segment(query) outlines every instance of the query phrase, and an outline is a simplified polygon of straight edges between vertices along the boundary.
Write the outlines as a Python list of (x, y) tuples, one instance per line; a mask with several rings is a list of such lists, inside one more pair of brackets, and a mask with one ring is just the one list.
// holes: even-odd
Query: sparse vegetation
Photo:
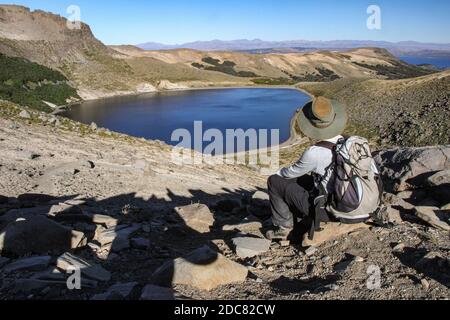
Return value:
[(206, 63), (210, 65), (205, 65), (195, 62), (190, 65), (198, 69), (213, 71), (219, 72), (239, 77), (258, 77), (258, 75), (250, 71), (237, 71), (233, 68), (237, 65), (234, 62), (226, 60), (222, 63), (220, 63), (220, 60), (210, 57), (206, 57), (201, 60)]
[(353, 64), (357, 65), (376, 72), (377, 75), (385, 76), (389, 80), (410, 78), (422, 76), (430, 74), (437, 72), (436, 71), (423, 68), (416, 66), (411, 65), (398, 61), (392, 61), (392, 66), (379, 64), (377, 65), (371, 65), (357, 62), (353, 62)]
[(72, 97), (79, 98), (75, 89), (70, 86), (66, 77), (59, 72), (21, 58), (16, 58), (10, 57), (0, 54), (0, 98), (43, 111), (51, 111), (51, 108), (42, 101), (46, 101), (58, 105), (63, 105), (67, 103), (66, 100)]

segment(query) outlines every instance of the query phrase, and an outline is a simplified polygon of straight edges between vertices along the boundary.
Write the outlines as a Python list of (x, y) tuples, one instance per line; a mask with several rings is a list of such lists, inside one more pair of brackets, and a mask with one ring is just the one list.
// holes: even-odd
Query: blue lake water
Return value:
[(430, 64), (435, 66), (440, 69), (445, 69), (450, 68), (450, 57), (425, 57), (405, 56), (399, 56), (398, 58), (410, 64), (418, 65), (423, 64)]
[[(86, 102), (72, 107), (62, 115), (74, 120), (87, 124), (94, 122), (100, 127), (137, 137), (160, 140), (172, 145), (177, 145), (178, 141), (171, 141), (173, 131), (177, 129), (186, 129), (193, 134), (194, 128), (194, 121), (203, 121), (203, 131), (212, 128), (218, 129), (224, 134), (227, 129), (279, 129), (280, 142), (288, 141), (290, 134), (290, 122), (297, 109), (302, 107), (310, 98), (305, 94), (295, 89), (265, 88), (235, 88), (231, 89), (220, 89), (181, 91), (112, 98)], [(268, 141), (268, 145), (275, 145), (277, 141)]]

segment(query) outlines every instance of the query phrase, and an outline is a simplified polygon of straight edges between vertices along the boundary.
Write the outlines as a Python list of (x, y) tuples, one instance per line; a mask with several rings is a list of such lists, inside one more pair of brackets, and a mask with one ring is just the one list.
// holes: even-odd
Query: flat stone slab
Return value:
[(213, 215), (207, 206), (203, 204), (194, 204), (186, 206), (178, 207), (174, 209), (176, 214), (181, 218), (188, 227), (198, 232), (203, 233), (207, 233), (213, 225), (215, 220)]
[(167, 262), (157, 269), (152, 276), (152, 280), (153, 284), (169, 287), (176, 285), (188, 285), (203, 290), (209, 291), (219, 286), (234, 283), (240, 283), (245, 281), (248, 273), (248, 268), (230, 260), (207, 246), (204, 246), (194, 251), (183, 257), (172, 260)]
[(104, 293), (99, 294), (95, 295), (90, 299), (92, 300), (112, 300), (125, 299), (129, 298), (138, 284), (138, 282), (130, 282), (128, 283), (119, 283), (112, 286)]
[(257, 217), (253, 216), (249, 216), (243, 220), (239, 223), (235, 224), (231, 224), (223, 226), (222, 229), (224, 231), (233, 231), (237, 230), (243, 232), (259, 232), (260, 230), (263, 226), (262, 222)]
[(305, 247), (313, 246), (317, 247), (324, 243), (328, 241), (334, 240), (344, 235), (349, 234), (356, 231), (368, 229), (371, 227), (365, 223), (353, 224), (346, 224), (334, 222), (329, 223), (322, 223), (321, 225), (322, 231), (315, 232), (313, 240), (309, 240), (306, 234), (301, 245)]
[(446, 217), (448, 222), (449, 216), (449, 214), (444, 211), (439, 209), (440, 208), (434, 207), (419, 206), (415, 208), (416, 216), (430, 225), (436, 228), (447, 231), (450, 231), (450, 225), (446, 222), (441, 220), (439, 216)]
[(111, 273), (99, 265), (95, 264), (91, 264), (90, 262), (86, 261), (81, 258), (74, 255), (70, 253), (65, 253), (58, 258), (56, 263), (57, 267), (65, 271), (71, 271), (75, 269), (80, 269), (81, 274), (86, 276), (92, 279), (105, 282), (109, 281), (111, 278)]
[(117, 252), (126, 249), (130, 248), (130, 243), (129, 239), (134, 232), (138, 231), (142, 227), (138, 224), (134, 224), (131, 226), (117, 226), (108, 228), (96, 233), (95, 239), (103, 246), (107, 245), (111, 245), (111, 251)]
[(24, 271), (41, 271), (46, 269), (50, 263), (52, 257), (48, 256), (34, 256), (36, 257), (32, 257), (20, 259), (13, 262), (5, 266), (3, 269), (5, 272)]
[(238, 256), (243, 259), (247, 258), (251, 258), (259, 255), (266, 252), (270, 249), (271, 241), (264, 239), (248, 237), (239, 237), (232, 240), (235, 247), (235, 251)]

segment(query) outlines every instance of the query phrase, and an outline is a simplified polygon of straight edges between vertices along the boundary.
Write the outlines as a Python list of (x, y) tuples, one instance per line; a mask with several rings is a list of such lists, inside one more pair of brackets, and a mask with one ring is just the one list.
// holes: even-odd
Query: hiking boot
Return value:
[(291, 228), (287, 228), (275, 226), (273, 228), (267, 231), (265, 235), (268, 240), (275, 241), (283, 241), (287, 240), (293, 229)]

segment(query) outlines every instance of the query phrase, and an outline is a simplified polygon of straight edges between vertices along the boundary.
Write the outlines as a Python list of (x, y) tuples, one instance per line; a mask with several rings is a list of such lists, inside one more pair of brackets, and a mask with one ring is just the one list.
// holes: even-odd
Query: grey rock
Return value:
[(140, 249), (148, 249), (150, 245), (150, 243), (149, 239), (143, 238), (135, 238), (131, 239), (131, 245), (133, 248)]
[(105, 215), (97, 214), (93, 214), (91, 217), (93, 223), (98, 224), (104, 225), (109, 228), (109, 227), (113, 227), (117, 225), (118, 224), (118, 220), (112, 217)]
[(399, 192), (424, 186), (428, 173), (439, 171), (446, 170), (450, 167), (450, 146), (438, 146), (434, 147), (414, 148), (402, 148), (383, 151), (378, 154), (374, 158), (381, 170), (382, 178), (388, 192)]
[(112, 286), (105, 292), (100, 294), (95, 295), (90, 299), (93, 300), (109, 300), (128, 299), (132, 295), (138, 284), (137, 282), (130, 282), (128, 283), (119, 283)]
[(239, 208), (241, 205), (240, 201), (239, 201), (232, 199), (225, 199), (217, 202), (215, 206), (221, 211), (226, 212), (232, 212), (235, 208)]
[(20, 112), (18, 116), (21, 118), (26, 119), (31, 119), (31, 116), (29, 112), (25, 110), (24, 110)]
[(429, 290), (430, 286), (429, 282), (425, 279), (422, 279), (421, 282), (422, 286), (424, 289), (425, 290)]
[(235, 251), (238, 256), (243, 259), (247, 258), (251, 258), (259, 255), (266, 252), (270, 249), (271, 241), (264, 239), (255, 238), (249, 237), (239, 237), (232, 240), (235, 247)]
[(99, 265), (95, 264), (91, 264), (91, 263), (85, 260), (70, 253), (67, 252), (57, 258), (56, 264), (58, 268), (67, 272), (68, 271), (76, 269), (80, 269), (81, 273), (89, 278), (100, 281), (105, 282), (109, 281), (111, 278), (111, 273)]
[(26, 194), (23, 194), (18, 196), (17, 198), (19, 202), (23, 205), (44, 205), (56, 200), (57, 198), (53, 196), (45, 194), (39, 194), (30, 193)]
[(247, 208), (248, 213), (264, 220), (265, 218), (270, 217), (271, 213), (270, 206), (269, 196), (266, 192), (258, 191), (253, 194), (250, 204)]
[(10, 223), (4, 228), (0, 234), (0, 252), (7, 251), (19, 255), (23, 255), (31, 253), (40, 254), (44, 254), (48, 252), (61, 252), (85, 246), (87, 242), (84, 233), (67, 228), (42, 216), (32, 216), (19, 219), (17, 221)]
[(25, 258), (17, 260), (5, 266), (3, 269), (5, 272), (24, 271), (38, 271), (45, 270), (48, 266), (50, 264), (51, 258), (50, 256), (35, 256), (33, 257)]
[(158, 285), (169, 287), (179, 284), (191, 286), (203, 290), (209, 291), (219, 286), (234, 283), (240, 283), (245, 281), (248, 273), (248, 269), (239, 264), (228, 259), (219, 253), (206, 246), (204, 246), (183, 257), (172, 260), (167, 262), (157, 269), (152, 276), (152, 283)]
[(188, 227), (198, 232), (203, 233), (209, 232), (211, 227), (213, 226), (215, 220), (213, 215), (207, 206), (202, 204), (193, 204), (188, 206), (176, 207), (175, 210), (176, 214), (181, 218)]
[(338, 263), (334, 266), (334, 271), (336, 271), (338, 273), (342, 273), (346, 271), (346, 270), (353, 261), (354, 260), (345, 260)]
[(94, 122), (93, 121), (90, 125), (90, 129), (94, 131), (96, 131), (98, 128), (97, 124)]
[(4, 227), (8, 224), (16, 221), (17, 219), (22, 218), (28, 219), (28, 218), (36, 216), (47, 216), (48, 212), (49, 212), (50, 206), (37, 206), (39, 207), (26, 208), (14, 209), (7, 211), (4, 215), (0, 216), (0, 229)]
[(436, 207), (425, 207), (417, 206), (419, 207), (415, 207), (417, 217), (426, 222), (430, 225), (436, 228), (441, 229), (446, 231), (450, 231), (450, 225), (446, 222), (440, 219), (442, 218), (439, 217), (443, 217), (447, 216), (447, 220), (448, 222), (448, 215), (445, 214), (445, 212)]
[(307, 256), (311, 256), (315, 254), (318, 250), (316, 247), (312, 246), (308, 248), (307, 248), (305, 252), (305, 253)]
[(395, 246), (394, 247), (392, 250), (395, 252), (402, 252), (404, 250), (405, 246), (405, 244), (404, 243), (400, 243)]
[(84, 213), (83, 212), (78, 206), (70, 205), (63, 203), (59, 203), (61, 204), (54, 205), (50, 208), (49, 213), (50, 216), (56, 216), (62, 214), (70, 214), (81, 215)]
[(126, 249), (130, 248), (130, 243), (129, 239), (132, 234), (140, 229), (140, 224), (134, 224), (131, 226), (125, 226), (125, 225), (113, 227), (108, 228), (96, 233), (95, 239), (103, 246), (110, 244), (113, 251), (116, 252)]
[(174, 300), (175, 293), (173, 289), (158, 286), (149, 284), (151, 285), (149, 285), (145, 286), (143, 290), (141, 295), (140, 300), (164, 300), (162, 301)]
[(386, 209), (387, 219), (388, 217), (389, 222), (397, 224), (401, 224), (403, 221), (402, 217), (401, 219), (400, 211), (396, 209), (391, 206), (387, 206)]
[(250, 216), (248, 217), (247, 217), (239, 223), (238, 224), (228, 225), (224, 225), (222, 228), (223, 231), (231, 231), (235, 230), (243, 232), (247, 232), (258, 231), (263, 227), (261, 220), (260, 220), (254, 216)]
[(0, 256), (0, 268), (1, 268), (9, 262), (10, 260), (9, 258), (3, 257)]
[(431, 187), (438, 187), (444, 185), (450, 185), (450, 170), (445, 170), (438, 172), (431, 176), (427, 179), (427, 185)]

